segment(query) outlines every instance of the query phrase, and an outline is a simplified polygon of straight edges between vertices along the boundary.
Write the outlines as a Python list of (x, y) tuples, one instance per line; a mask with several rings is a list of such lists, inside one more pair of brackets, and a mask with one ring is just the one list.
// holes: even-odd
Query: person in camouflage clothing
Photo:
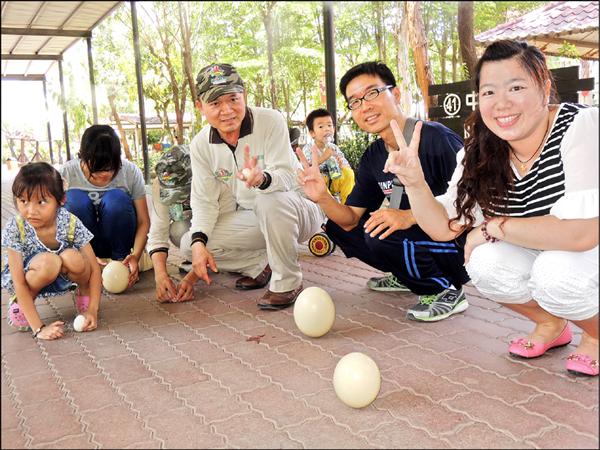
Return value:
[[(147, 250), (152, 259), (154, 265), (157, 300), (161, 302), (175, 302), (192, 300), (194, 292), (193, 287), (198, 279), (194, 273), (189, 270), (191, 263), (190, 235), (189, 231), (191, 213), (190, 206), (191, 176), (192, 178), (189, 147), (184, 144), (171, 147), (162, 154), (155, 167), (156, 176), (152, 183), (152, 195), (151, 224), (148, 236)], [(169, 241), (180, 248), (182, 254), (186, 261), (180, 267), (180, 272), (187, 273), (178, 285), (168, 274), (166, 264), (169, 248)]]

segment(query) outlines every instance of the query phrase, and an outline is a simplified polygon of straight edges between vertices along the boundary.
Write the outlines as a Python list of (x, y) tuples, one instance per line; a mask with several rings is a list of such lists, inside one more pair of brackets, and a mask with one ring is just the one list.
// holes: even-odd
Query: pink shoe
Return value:
[(29, 331), (30, 327), (28, 322), (20, 308), (16, 300), (16, 296), (13, 296), (10, 300), (8, 310), (7, 321), (11, 326), (16, 328), (20, 331)]
[(599, 365), (598, 360), (593, 360), (590, 356), (577, 353), (573, 353), (575, 354), (570, 354), (567, 358), (566, 368), (571, 374), (581, 375), (598, 376), (599, 372)]
[(546, 344), (542, 343), (537, 343), (524, 338), (520, 338), (514, 341), (512, 341), (508, 351), (511, 355), (526, 358), (535, 358), (543, 355), (550, 349), (567, 345), (572, 341), (572, 333), (568, 323), (559, 336), (551, 342)]
[(89, 296), (83, 296), (79, 295), (79, 291), (76, 291), (75, 300), (75, 305), (77, 310), (79, 314), (86, 312), (89, 306), (90, 298)]

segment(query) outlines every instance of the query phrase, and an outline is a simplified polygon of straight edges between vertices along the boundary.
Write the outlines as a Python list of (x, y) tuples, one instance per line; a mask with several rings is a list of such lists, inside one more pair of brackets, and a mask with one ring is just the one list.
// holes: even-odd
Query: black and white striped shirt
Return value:
[[(598, 109), (572, 103), (564, 103), (560, 106), (543, 149), (527, 174), (521, 178), (513, 165), (514, 186), (508, 191), (508, 213), (501, 207), (492, 212), (496, 215), (519, 217), (530, 217), (548, 215), (551, 209), (566, 193), (598, 188)], [(464, 153), (464, 149), (457, 154), (458, 164), (450, 182), (448, 190), (443, 196), (436, 197), (446, 208), (450, 217), (456, 217), (454, 205), (456, 197), (456, 185), (462, 176), (463, 167), (461, 163)], [(477, 225), (484, 220), (481, 210), (478, 206), (475, 215)], [(497, 203), (506, 204), (505, 200)]]

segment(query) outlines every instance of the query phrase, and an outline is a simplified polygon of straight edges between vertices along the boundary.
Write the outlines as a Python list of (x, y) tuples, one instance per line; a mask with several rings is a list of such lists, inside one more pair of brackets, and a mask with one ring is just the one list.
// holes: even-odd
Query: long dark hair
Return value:
[(12, 185), (13, 201), (24, 196), (28, 199), (35, 193), (44, 196), (50, 195), (55, 198), (59, 205), (64, 201), (65, 193), (63, 180), (59, 172), (51, 165), (45, 162), (32, 162), (22, 166), (15, 178)]
[[(464, 169), (463, 174), (457, 185), (457, 197), (455, 203), (457, 217), (450, 218), (449, 226), (463, 218), (467, 229), (473, 226), (475, 205), (479, 204), (485, 215), (492, 215), (491, 211), (507, 211), (507, 198), (508, 191), (513, 184), (513, 177), (510, 167), (510, 151), (509, 144), (489, 130), (483, 120), (478, 106), (465, 122), (465, 129), (468, 135), (465, 140), (465, 153), (462, 163)], [(543, 88), (548, 79), (551, 83), (550, 102), (556, 101), (553, 77), (546, 64), (545, 56), (539, 49), (526, 43), (512, 40), (502, 40), (488, 46), (476, 65), (475, 72), (475, 90), (479, 93), (481, 69), (484, 63), (509, 59), (515, 57), (524, 69), (528, 73), (538, 86)]]
[(84, 131), (81, 141), (79, 155), (79, 159), (88, 166), (90, 173), (102, 171), (114, 171), (113, 179), (117, 174), (122, 166), (121, 157), (121, 146), (119, 138), (114, 129), (108, 125), (92, 125)]

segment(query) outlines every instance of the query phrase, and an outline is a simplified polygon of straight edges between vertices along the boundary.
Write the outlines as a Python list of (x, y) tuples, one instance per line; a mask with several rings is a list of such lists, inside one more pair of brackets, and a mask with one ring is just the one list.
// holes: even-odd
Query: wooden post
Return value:
[(23, 165), (29, 162), (29, 161), (25, 153), (25, 139), (21, 137), (20, 155), (19, 153), (18, 161), (20, 165)]

